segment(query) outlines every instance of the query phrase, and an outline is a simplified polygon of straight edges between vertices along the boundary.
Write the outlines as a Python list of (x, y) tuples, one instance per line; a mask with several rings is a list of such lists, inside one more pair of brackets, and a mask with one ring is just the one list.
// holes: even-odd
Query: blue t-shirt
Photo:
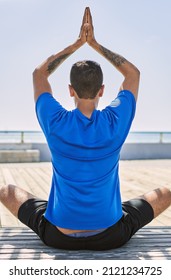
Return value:
[(90, 118), (87, 117), (81, 113), (78, 108), (71, 111), (68, 111), (59, 104), (50, 93), (43, 93), (38, 99), (36, 105), (37, 118), (44, 133), (51, 152), (53, 171), (52, 183), (45, 217), (53, 224), (62, 228), (75, 229), (97, 229), (109, 227), (117, 222), (122, 216), (120, 189), (118, 170), (120, 151), (129, 131), (135, 112), (136, 103), (133, 94), (126, 90), (122, 90), (111, 104), (102, 110), (94, 110)]

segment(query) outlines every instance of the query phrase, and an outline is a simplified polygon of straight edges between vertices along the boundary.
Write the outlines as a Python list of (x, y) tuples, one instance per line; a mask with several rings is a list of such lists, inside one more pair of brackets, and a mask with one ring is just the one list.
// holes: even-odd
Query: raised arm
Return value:
[(109, 50), (97, 42), (94, 35), (94, 31), (91, 13), (90, 14), (90, 10), (88, 7), (87, 12), (88, 25), (87, 32), (87, 43), (100, 54), (104, 57), (111, 63), (112, 63), (119, 72), (124, 76), (124, 80), (120, 87), (120, 90), (124, 90), (123, 89), (131, 91), (137, 100), (139, 84), (140, 73), (138, 69), (130, 62), (127, 60), (122, 56), (116, 53)]
[(87, 14), (87, 9), (85, 9), (79, 36), (75, 43), (72, 44), (67, 47), (63, 50), (54, 55), (51, 56), (35, 69), (33, 73), (34, 98), (36, 102), (37, 98), (44, 92), (48, 92), (52, 94), (52, 91), (48, 78), (66, 59), (78, 49), (86, 42), (87, 24), (86, 26), (87, 21), (87, 17), (88, 13)]

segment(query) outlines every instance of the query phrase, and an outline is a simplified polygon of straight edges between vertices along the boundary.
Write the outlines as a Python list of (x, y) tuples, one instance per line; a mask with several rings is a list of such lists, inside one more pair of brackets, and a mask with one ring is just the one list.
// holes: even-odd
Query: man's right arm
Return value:
[(120, 90), (128, 90), (132, 92), (135, 98), (136, 99), (137, 99), (138, 93), (139, 84), (140, 74), (139, 70), (130, 62), (120, 55), (109, 50), (97, 42), (94, 36), (94, 31), (91, 14), (89, 8), (88, 10), (88, 21), (89, 27), (88, 25), (87, 39), (87, 43), (100, 54), (104, 57), (120, 72), (124, 76), (124, 80), (120, 87)]
[(52, 94), (52, 91), (51, 86), (48, 80), (48, 78), (65, 60), (77, 50), (86, 43), (87, 17), (87, 7), (84, 12), (84, 14), (81, 27), (79, 36), (75, 42), (67, 47), (63, 50), (51, 56), (47, 59), (33, 71), (33, 77), (34, 95), (35, 103), (39, 97), (42, 93), (47, 92)]

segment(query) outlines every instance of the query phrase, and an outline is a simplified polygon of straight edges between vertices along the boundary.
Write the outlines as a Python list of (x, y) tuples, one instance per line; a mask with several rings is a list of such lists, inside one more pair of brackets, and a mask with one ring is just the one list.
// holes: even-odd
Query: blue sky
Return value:
[[(171, 85), (170, 80), (171, 50), (171, 0), (165, 0), (105, 0), (96, 0), (92, 1), (81, 0), (63, 1), (51, 0), (0, 0), (0, 23), (1, 45), (0, 59), (1, 63), (0, 74), (0, 94), (1, 98), (0, 107), (0, 130), (40, 130), (35, 114), (33, 97), (32, 76), (33, 69), (49, 56), (61, 50), (75, 41), (79, 33), (83, 13), (86, 6), (91, 8), (93, 18), (96, 40), (109, 49), (122, 55), (136, 65), (141, 70), (141, 80), (136, 115), (131, 130), (136, 131), (171, 131)], [(99, 104), (100, 110), (115, 98), (123, 78), (107, 61), (86, 44), (63, 63), (50, 78), (55, 98), (67, 109), (74, 109), (74, 104), (68, 93), (69, 73), (71, 65), (78, 60), (91, 59), (100, 63), (104, 73), (105, 93)]]

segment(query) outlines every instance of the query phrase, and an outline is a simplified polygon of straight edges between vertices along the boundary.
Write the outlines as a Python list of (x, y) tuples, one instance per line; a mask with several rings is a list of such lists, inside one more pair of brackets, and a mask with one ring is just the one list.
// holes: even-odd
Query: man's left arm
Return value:
[(78, 49), (86, 42), (86, 33), (87, 25), (86, 27), (87, 17), (87, 9), (85, 9), (81, 28), (79, 36), (75, 43), (72, 44), (63, 50), (56, 54), (51, 56), (33, 71), (33, 77), (34, 97), (36, 103), (38, 98), (42, 93), (47, 92), (52, 94), (52, 91), (51, 86), (48, 80), (49, 76), (63, 63), (66, 59)]

